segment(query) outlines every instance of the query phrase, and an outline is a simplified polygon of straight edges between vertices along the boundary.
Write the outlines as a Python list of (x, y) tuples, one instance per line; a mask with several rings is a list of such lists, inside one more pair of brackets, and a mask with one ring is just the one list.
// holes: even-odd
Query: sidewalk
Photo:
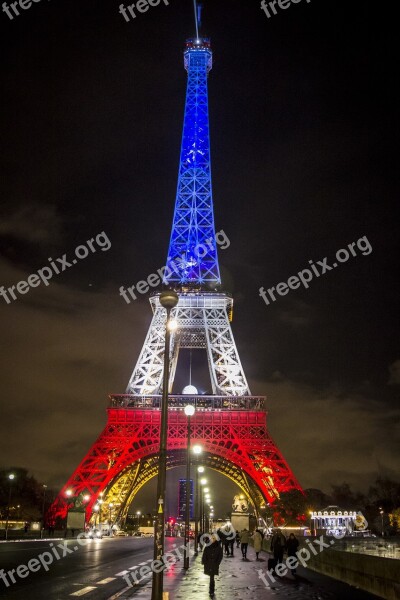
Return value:
[[(241, 558), (240, 549), (235, 550), (235, 557), (224, 557), (220, 567), (220, 575), (216, 579), (215, 600), (251, 600), (263, 598), (267, 599), (277, 597), (297, 600), (376, 600), (376, 597), (348, 585), (303, 568), (298, 568), (298, 577), (294, 578), (290, 575), (281, 578), (275, 575), (276, 582), (272, 582), (266, 577), (269, 587), (259, 578), (259, 571), (266, 573), (269, 555), (265, 552), (261, 553), (261, 559), (256, 562), (254, 552), (249, 547), (249, 559), (245, 561)], [(164, 574), (164, 591), (169, 593), (169, 600), (209, 600), (208, 588), (210, 578), (204, 575), (201, 560), (201, 553), (196, 557), (191, 558), (190, 568), (186, 573), (182, 568), (182, 562), (178, 562), (170, 568), (169, 572)], [(131, 589), (119, 596), (117, 600), (151, 600), (151, 578), (143, 587), (139, 586)]]

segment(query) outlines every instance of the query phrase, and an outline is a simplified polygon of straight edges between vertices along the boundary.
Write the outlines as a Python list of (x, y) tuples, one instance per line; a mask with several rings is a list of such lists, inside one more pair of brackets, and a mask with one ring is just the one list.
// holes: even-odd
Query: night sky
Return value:
[[(398, 201), (394, 137), (396, 104), (393, 59), (395, 32), (390, 28), (391, 15), (373, 4), (304, 0), (268, 19), (257, 0), (206, 0), (203, 33), (211, 36), (215, 58), (209, 82), (214, 199), (216, 229), (225, 231), (231, 246), (219, 253), (224, 289), (233, 293), (235, 301), (233, 332), (252, 393), (266, 395), (270, 431), (303, 487), (328, 488), (344, 481), (363, 490), (380, 474), (398, 478), (400, 353), (398, 338)], [(146, 295), (129, 305), (119, 296), (120, 285), (130, 286), (159, 269), (166, 261), (175, 197), (186, 81), (182, 57), (184, 42), (194, 31), (191, 0), (170, 0), (127, 23), (118, 11), (119, 0), (41, 0), (12, 20), (1, 11), (3, 91), (1, 118), (3, 137), (0, 284), (7, 288), (29, 277), (58, 257), (74, 255), (75, 247), (104, 232), (112, 247), (95, 251), (49, 281), (8, 302), (0, 296), (1, 342), (1, 372), (0, 467), (23, 466), (47, 484), (60, 487), (77, 466), (106, 423), (107, 393), (124, 393), (150, 323), (151, 311)], [(266, 305), (259, 295), (259, 287), (271, 288), (326, 257), (332, 265), (336, 252), (365, 236), (373, 252), (356, 256), (309, 283)], [(219, 499), (220, 510), (229, 508), (232, 485)], [(199, 364), (192, 383), (207, 390)], [(179, 383), (187, 378), (187, 360), (182, 361)]]

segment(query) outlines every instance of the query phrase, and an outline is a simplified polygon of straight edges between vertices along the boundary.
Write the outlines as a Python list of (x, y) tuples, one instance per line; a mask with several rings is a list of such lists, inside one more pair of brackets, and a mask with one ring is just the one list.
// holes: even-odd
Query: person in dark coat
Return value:
[(283, 561), (283, 555), (286, 545), (286, 538), (282, 533), (279, 528), (271, 539), (271, 551), (272, 551), (277, 564), (282, 563)]
[(215, 587), (215, 576), (219, 574), (219, 566), (221, 562), (223, 557), (223, 553), (222, 548), (219, 542), (214, 535), (210, 538), (212, 539), (208, 539), (205, 544), (202, 557), (202, 563), (204, 566), (204, 573), (210, 577), (209, 594), (212, 599), (214, 597)]
[[(291, 533), (286, 543), (287, 554), (288, 558), (292, 556), (296, 556), (297, 551), (299, 546), (299, 542), (293, 533)], [(296, 568), (292, 568), (291, 571), (292, 575), (296, 575)]]
[(220, 528), (217, 532), (217, 535), (224, 550), (226, 556), (229, 556), (229, 545), (228, 534), (225, 530), (225, 527), (224, 529)]

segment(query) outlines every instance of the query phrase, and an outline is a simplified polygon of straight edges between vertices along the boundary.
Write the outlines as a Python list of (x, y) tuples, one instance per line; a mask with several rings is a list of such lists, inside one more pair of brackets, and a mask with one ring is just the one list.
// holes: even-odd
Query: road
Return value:
[[(0, 599), (19, 600), (73, 600), (80, 597), (86, 600), (129, 600), (138, 596), (149, 598), (149, 586), (146, 593), (140, 591), (143, 585), (151, 582), (150, 578), (141, 579), (136, 570), (151, 563), (153, 553), (153, 538), (104, 538), (100, 540), (87, 540), (84, 546), (80, 546), (76, 539), (0, 543)], [(240, 550), (235, 549), (235, 558), (224, 558), (218, 583), (217, 596), (221, 600), (236, 597), (246, 599), (277, 597), (294, 600), (375, 600), (374, 596), (304, 568), (297, 569), (299, 576), (295, 582), (291, 577), (278, 578), (266, 588), (259, 575), (260, 569), (266, 572), (268, 555), (264, 553), (260, 561), (256, 562), (251, 549), (249, 561), (241, 561)], [(171, 597), (202, 600), (208, 597), (208, 579), (203, 573), (200, 555), (196, 561), (191, 561), (191, 567), (187, 577), (182, 569), (182, 561), (176, 564), (165, 578), (165, 589), (171, 590)], [(171, 551), (176, 543), (179, 547), (183, 542), (182, 538), (166, 538), (166, 550)], [(138, 584), (130, 588), (123, 575), (130, 576), (133, 586), (132, 573), (137, 574)], [(29, 564), (38, 571), (32, 572), (27, 568)], [(39, 561), (42, 555), (42, 562), (49, 563), (45, 568)]]
[[(79, 546), (77, 539), (47, 541), (13, 542), (0, 544), (0, 598), (6, 597), (11, 600), (70, 600), (81, 597), (90, 600), (107, 600), (128, 586), (122, 576), (132, 568), (151, 561), (153, 553), (153, 538), (146, 539), (127, 537), (125, 538), (104, 538), (100, 540), (83, 540), (85, 546)], [(28, 567), (24, 568), (19, 565), (27, 565), (31, 559), (39, 559), (30, 564), (37, 572), (31, 572)], [(40, 561), (39, 555), (49, 553), (42, 558), (43, 562), (54, 561), (47, 566), (48, 572)], [(20, 566), (19, 573), (23, 578), (19, 577), (16, 569)], [(14, 568), (16, 573), (7, 574)], [(11, 583), (13, 577), (16, 583)], [(56, 558), (56, 552), (60, 559)]]

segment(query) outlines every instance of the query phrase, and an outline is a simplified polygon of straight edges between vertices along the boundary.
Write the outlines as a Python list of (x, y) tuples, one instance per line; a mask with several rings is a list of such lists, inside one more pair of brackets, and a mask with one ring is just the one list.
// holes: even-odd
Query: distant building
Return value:
[[(186, 479), (179, 479), (178, 502), (178, 518), (185, 521), (186, 515)], [(190, 519), (194, 519), (194, 485), (193, 480), (190, 480), (190, 492), (189, 505)]]
[(310, 513), (312, 524), (312, 532), (315, 536), (322, 534), (328, 536), (332, 536), (339, 539), (348, 536), (362, 535), (366, 537), (370, 535), (370, 531), (367, 529), (368, 523), (361, 511), (351, 511), (343, 510), (336, 506), (328, 506), (327, 508), (319, 511), (313, 511)]

